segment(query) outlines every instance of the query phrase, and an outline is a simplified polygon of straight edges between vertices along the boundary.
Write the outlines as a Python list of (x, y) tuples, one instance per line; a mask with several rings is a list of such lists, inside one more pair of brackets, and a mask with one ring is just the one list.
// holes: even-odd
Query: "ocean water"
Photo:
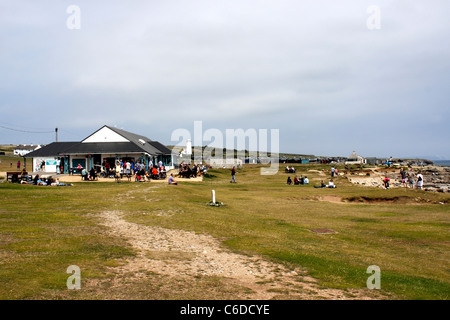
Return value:
[(450, 160), (437, 160), (433, 161), (435, 165), (440, 166), (450, 166)]

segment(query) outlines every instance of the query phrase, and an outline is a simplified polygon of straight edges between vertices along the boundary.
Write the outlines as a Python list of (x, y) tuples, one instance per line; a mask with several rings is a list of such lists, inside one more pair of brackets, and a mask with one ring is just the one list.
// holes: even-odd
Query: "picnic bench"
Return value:
[(28, 172), (25, 172), (24, 176), (22, 173), (22, 171), (15, 171), (13, 172), (7, 172), (7, 181), (16, 182), (18, 182), (22, 180), (26, 179), (27, 175), (28, 177)]

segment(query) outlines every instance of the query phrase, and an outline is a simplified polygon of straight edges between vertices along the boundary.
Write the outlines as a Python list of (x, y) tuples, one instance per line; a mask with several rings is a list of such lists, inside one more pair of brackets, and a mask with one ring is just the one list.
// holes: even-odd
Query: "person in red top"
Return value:
[(390, 179), (386, 176), (383, 181), (386, 189), (389, 189), (389, 183)]

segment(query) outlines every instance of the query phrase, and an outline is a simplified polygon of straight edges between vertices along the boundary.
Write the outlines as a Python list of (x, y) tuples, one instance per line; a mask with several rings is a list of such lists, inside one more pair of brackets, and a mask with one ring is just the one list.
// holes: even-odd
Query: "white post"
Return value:
[(215, 203), (216, 203), (215, 198), (215, 190), (212, 190), (212, 202)]

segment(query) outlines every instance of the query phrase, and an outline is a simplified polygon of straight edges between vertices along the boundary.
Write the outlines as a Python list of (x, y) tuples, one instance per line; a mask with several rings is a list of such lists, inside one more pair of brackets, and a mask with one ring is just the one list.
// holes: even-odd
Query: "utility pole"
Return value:
[(55, 130), (56, 136), (56, 142), (58, 142), (58, 129), (56, 126)]

